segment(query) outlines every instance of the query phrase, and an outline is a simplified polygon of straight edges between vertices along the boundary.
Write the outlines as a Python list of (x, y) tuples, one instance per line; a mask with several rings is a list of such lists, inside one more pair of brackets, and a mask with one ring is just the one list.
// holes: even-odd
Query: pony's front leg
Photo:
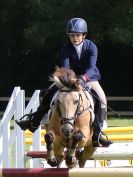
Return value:
[(57, 166), (57, 160), (54, 154), (53, 147), (54, 137), (52, 132), (48, 132), (47, 134), (46, 132), (45, 138), (47, 153), (47, 162), (50, 166), (54, 167)]
[(69, 151), (66, 157), (66, 163), (67, 167), (72, 168), (74, 168), (77, 164), (76, 152), (76, 148), (78, 145), (78, 144), (84, 137), (83, 133), (79, 130), (75, 133), (74, 132), (71, 148), (70, 147)]
[(93, 155), (97, 148), (94, 148), (92, 144), (91, 144), (86, 147), (84, 149), (81, 154), (79, 158), (79, 167), (82, 168), (84, 167), (87, 160)]

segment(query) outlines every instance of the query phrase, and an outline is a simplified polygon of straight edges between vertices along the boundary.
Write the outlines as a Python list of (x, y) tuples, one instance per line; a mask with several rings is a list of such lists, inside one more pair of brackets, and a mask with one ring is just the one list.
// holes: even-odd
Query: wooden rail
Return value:
[(120, 177), (133, 177), (133, 168), (125, 168), (127, 167), (119, 168), (109, 168), (103, 167), (105, 168), (75, 168), (71, 169), (65, 168), (16, 168), (18, 169), (12, 168), (6, 168), (0, 169), (0, 176), (3, 177), (25, 177), (62, 177), (83, 177), (113, 177), (111, 176)]
[[(129, 102), (133, 104), (133, 97), (120, 97), (116, 96), (112, 97), (114, 96), (109, 96), (108, 98), (107, 96), (108, 106), (110, 102), (115, 102), (113, 103), (119, 102), (123, 102), (121, 103), (125, 104), (125, 108), (128, 106), (124, 103), (127, 102)], [(129, 111), (125, 110), (127, 111), (123, 110), (117, 110), (119, 109), (115, 110), (116, 112), (122, 116), (127, 116), (131, 117), (132, 116), (133, 118), (133, 110)], [(0, 102), (2, 105), (2, 102), (7, 102), (9, 101), (9, 97), (0, 97)], [(108, 116), (113, 116), (114, 114), (114, 112), (113, 112), (108, 109)], [(1, 111), (0, 112), (0, 116), (2, 116), (4, 112), (3, 110)], [(30, 97), (26, 97), (26, 99), (24, 100), (29, 101), (30, 99)]]

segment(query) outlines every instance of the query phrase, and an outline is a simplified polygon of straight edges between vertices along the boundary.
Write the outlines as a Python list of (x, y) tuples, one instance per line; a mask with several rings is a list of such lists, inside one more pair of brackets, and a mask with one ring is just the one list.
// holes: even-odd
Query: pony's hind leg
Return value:
[(76, 148), (78, 144), (82, 139), (84, 137), (83, 133), (79, 130), (75, 133), (74, 132), (73, 138), (72, 145), (66, 157), (66, 163), (67, 167), (72, 168), (76, 166), (77, 164), (76, 152)]
[(47, 162), (50, 166), (54, 167), (57, 166), (58, 163), (56, 158), (54, 154), (53, 147), (54, 137), (52, 133), (53, 132), (48, 132), (47, 134), (46, 132), (45, 138), (47, 153)]

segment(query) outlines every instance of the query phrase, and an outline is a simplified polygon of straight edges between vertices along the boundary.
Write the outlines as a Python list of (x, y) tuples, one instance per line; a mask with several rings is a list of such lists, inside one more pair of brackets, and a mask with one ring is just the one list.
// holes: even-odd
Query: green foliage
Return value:
[(110, 27), (110, 29), (108, 29), (108, 33), (113, 42), (126, 44), (129, 45), (133, 45), (133, 37), (132, 39), (133, 33), (133, 8), (132, 1), (124, 0), (126, 1), (119, 1), (119, 4), (116, 4), (115, 8), (112, 8), (111, 12), (110, 13), (109, 21), (111, 22)]
[(68, 19), (75, 17), (79, 17), (83, 18), (87, 21), (89, 30), (88, 37), (95, 41), (99, 46), (103, 45), (104, 41), (108, 40), (112, 42), (113, 45), (118, 44), (133, 47), (133, 6), (132, 0), (70, 0), (72, 1), (64, 0), (5, 0), (0, 2), (0, 50), (1, 48), (0, 57), (0, 69), (3, 74), (0, 80), (1, 90), (7, 92), (9, 86), (23, 85), (25, 89), (32, 88), (44, 87), (44, 80), (47, 80), (47, 76), (60, 61), (60, 50), (63, 44), (67, 39), (65, 32)]
[(45, 1), (34, 0), (29, 0), (26, 4), (26, 12), (27, 26), (24, 30), (25, 38), (28, 43), (26, 44), (31, 44), (36, 47), (37, 46), (39, 47), (45, 45), (48, 39), (54, 36), (56, 37), (56, 40), (60, 40), (64, 39), (66, 24), (68, 19), (74, 17), (80, 17), (85, 18), (88, 24), (89, 28), (89, 35), (92, 39), (101, 44), (103, 40), (107, 37), (111, 39), (113, 43), (121, 43), (129, 45), (132, 45), (132, 41), (133, 14), (133, 10), (132, 1), (128, 0), (100, 0), (102, 1), (94, 0), (88, 0), (90, 1), (82, 0), (75, 0), (71, 1), (63, 0), (53, 1), (49, 0)]

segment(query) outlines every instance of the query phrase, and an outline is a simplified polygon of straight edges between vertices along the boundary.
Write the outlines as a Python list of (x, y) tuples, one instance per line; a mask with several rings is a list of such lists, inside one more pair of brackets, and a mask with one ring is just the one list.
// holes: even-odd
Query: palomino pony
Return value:
[(55, 102), (53, 105), (50, 118), (50, 122), (45, 137), (47, 152), (47, 162), (53, 167), (60, 167), (62, 161), (65, 160), (66, 165), (69, 169), (79, 165), (79, 167), (84, 167), (85, 163), (88, 158), (92, 156), (96, 148), (93, 148), (92, 141), (93, 130), (91, 114), (89, 110), (90, 106), (90, 103), (86, 94), (78, 79), (76, 77), (75, 73), (71, 70), (62, 67), (62, 68), (57, 67), (55, 71), (52, 76), (52, 79), (58, 88), (59, 88)]

